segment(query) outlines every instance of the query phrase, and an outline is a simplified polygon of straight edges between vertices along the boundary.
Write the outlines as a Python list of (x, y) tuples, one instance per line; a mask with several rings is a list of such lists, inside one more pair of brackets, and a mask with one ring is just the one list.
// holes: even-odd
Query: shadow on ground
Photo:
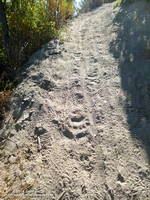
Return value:
[(122, 7), (114, 19), (113, 23), (118, 27), (116, 32), (117, 36), (115, 40), (110, 43), (110, 51), (113, 55), (113, 56), (119, 60), (119, 68), (121, 79), (121, 84), (122, 88), (126, 94), (127, 98), (124, 107), (127, 117), (128, 125), (131, 133), (134, 138), (138, 138), (144, 145), (150, 160), (150, 2), (149, 4), (143, 1), (142, 2), (138, 1), (138, 2), (128, 5)]

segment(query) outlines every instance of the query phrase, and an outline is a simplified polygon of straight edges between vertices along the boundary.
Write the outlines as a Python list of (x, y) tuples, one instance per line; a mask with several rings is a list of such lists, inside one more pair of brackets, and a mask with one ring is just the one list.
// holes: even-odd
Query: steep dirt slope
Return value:
[[(112, 4), (107, 4), (90, 13), (84, 14), (73, 20), (70, 26), (70, 34), (64, 44), (55, 43), (51, 42), (33, 56), (22, 73), (23, 79), (19, 85), (15, 93), (11, 103), (11, 111), (4, 125), (1, 135), (1, 155), (0, 174), (1, 178), (0, 185), (0, 199), (22, 199), (77, 200), (150, 200), (150, 173), (148, 153), (146, 143), (139, 137), (133, 137), (132, 130), (128, 117), (128, 113), (126, 109), (127, 99), (135, 94), (127, 92), (123, 86), (123, 75), (129, 76), (124, 68), (124, 73), (119, 69), (127, 64), (127, 70), (130, 69), (128, 65), (132, 66), (133, 61), (132, 54), (130, 62), (123, 59), (126, 55), (125, 52), (126, 45), (122, 46), (119, 39), (121, 27), (120, 22), (124, 22), (122, 18), (117, 18), (122, 12), (119, 8), (113, 9)], [(148, 126), (148, 118), (141, 114), (140, 122), (136, 121), (134, 128), (143, 131), (142, 127)], [(137, 104), (134, 106), (130, 101), (130, 112), (136, 120)], [(142, 58), (142, 66), (147, 66), (149, 62), (144, 54)], [(128, 38), (132, 40), (129, 36), (122, 34), (122, 41), (126, 42)], [(131, 77), (129, 85), (136, 84)], [(128, 15), (132, 19), (132, 7)], [(124, 53), (120, 52), (124, 49)], [(146, 99), (149, 97), (141, 97)]]

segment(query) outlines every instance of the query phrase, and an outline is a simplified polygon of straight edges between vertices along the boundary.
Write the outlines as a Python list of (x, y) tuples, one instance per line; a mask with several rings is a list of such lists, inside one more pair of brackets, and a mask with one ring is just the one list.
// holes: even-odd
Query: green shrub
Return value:
[[(67, 18), (73, 14), (74, 7), (73, 4), (74, 0), (39, 0), (41, 1), (33, 0), (17, 0), (13, 1), (11, 0), (7, 2), (5, 7), (7, 7), (6, 12), (7, 19), (10, 35), (12, 50), (13, 48), (11, 63), (9, 63), (11, 67), (16, 68), (21, 65), (22, 62), (44, 43), (55, 37), (57, 37), (59, 33), (59, 29)], [(4, 48), (4, 43), (2, 37), (2, 29), (0, 29), (0, 63), (8, 63), (6, 52)]]

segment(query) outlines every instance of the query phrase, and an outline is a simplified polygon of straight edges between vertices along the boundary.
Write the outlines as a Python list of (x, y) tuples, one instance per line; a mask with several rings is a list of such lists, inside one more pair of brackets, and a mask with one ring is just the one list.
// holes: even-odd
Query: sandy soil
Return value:
[[(136, 117), (138, 107), (130, 102), (130, 110), (129, 115), (126, 109), (127, 100), (131, 94), (127, 93), (123, 86), (123, 76), (121, 76), (120, 67), (123, 62), (119, 57), (121, 52), (118, 50), (119, 56), (114, 55), (112, 48), (117, 40), (120, 28), (118, 23), (114, 24), (115, 18), (120, 11), (119, 8), (113, 9), (112, 4), (106, 4), (94, 11), (80, 16), (73, 20), (70, 25), (64, 44), (61, 44), (57, 41), (48, 43), (44, 48), (33, 55), (23, 70), (21, 82), (18, 87), (11, 102), (11, 111), (4, 125), (1, 135), (1, 155), (0, 174), (1, 178), (0, 187), (0, 199), (14, 199), (18, 200), (22, 199), (77, 200), (150, 200), (150, 178), (149, 155), (146, 143), (140, 137), (136, 137), (130, 125), (128, 117), (132, 112), (133, 118), (134, 130), (143, 130), (144, 123), (148, 124), (148, 119), (142, 114), (139, 122)], [(145, 60), (145, 65), (149, 62)]]

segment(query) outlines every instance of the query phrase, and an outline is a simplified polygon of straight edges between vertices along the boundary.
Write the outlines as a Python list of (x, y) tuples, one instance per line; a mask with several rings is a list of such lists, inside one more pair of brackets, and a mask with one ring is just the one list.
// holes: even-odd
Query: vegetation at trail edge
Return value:
[(80, 4), (80, 7), (79, 11), (80, 13), (87, 12), (100, 6), (104, 3), (107, 3), (115, 1), (113, 0), (82, 0)]
[[(60, 30), (65, 22), (69, 17), (73, 15), (74, 11), (74, 0), (8, 0), (0, 0), (0, 82), (1, 80), (0, 89), (0, 111), (3, 104), (5, 97), (9, 98), (8, 97), (11, 92), (13, 86), (14, 85), (10, 83), (14, 80), (15, 73), (17, 68), (21, 66), (23, 62), (25, 62), (28, 57), (43, 44), (54, 38), (58, 37)], [(3, 93), (7, 90), (7, 94)]]
[(33, 0), (19, 0), (13, 1), (15, 0), (8, 1), (0, 0), (0, 58), (0, 62), (2, 65), (6, 65), (6, 63), (15, 68), (18, 67), (23, 60), (42, 44), (55, 37), (58, 35), (58, 31), (62, 25), (62, 24), (67, 18), (73, 14), (73, 0), (58, 0), (60, 1), (52, 0), (39, 0), (41, 1)]

